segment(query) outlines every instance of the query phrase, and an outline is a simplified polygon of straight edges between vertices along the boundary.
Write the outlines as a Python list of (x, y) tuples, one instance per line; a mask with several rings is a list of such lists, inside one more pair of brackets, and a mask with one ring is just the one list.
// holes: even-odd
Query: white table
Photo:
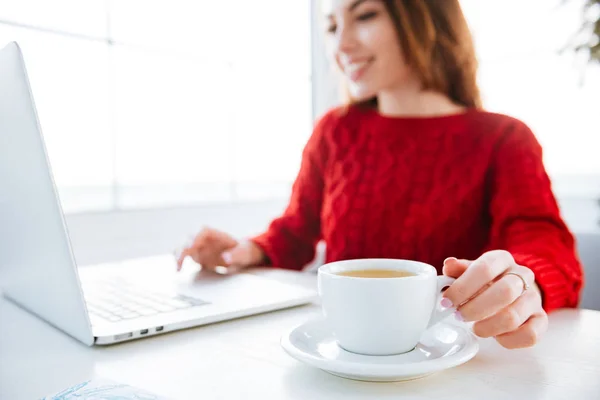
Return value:
[[(585, 310), (561, 310), (551, 315), (549, 332), (535, 348), (522, 350), (504, 350), (492, 340), (482, 340), (480, 353), (467, 364), (418, 380), (400, 383), (369, 383), (342, 379), (302, 364), (289, 357), (280, 347), (279, 341), (282, 331), (319, 315), (319, 306), (312, 305), (201, 327), (107, 347), (88, 348), (1, 298), (0, 303), (0, 400), (34, 399), (53, 393), (96, 375), (123, 382), (176, 399), (401, 399), (405, 398), (416, 399), (600, 399), (600, 312)], [(285, 281), (292, 281), (315, 287), (316, 281), (314, 274), (296, 274), (285, 271), (257, 271)]]

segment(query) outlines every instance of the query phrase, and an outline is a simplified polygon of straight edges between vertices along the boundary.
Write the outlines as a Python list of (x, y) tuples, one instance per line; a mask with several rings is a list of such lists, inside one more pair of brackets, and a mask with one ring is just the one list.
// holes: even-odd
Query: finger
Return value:
[(483, 320), (476, 322), (473, 326), (473, 331), (477, 336), (485, 338), (492, 337), (500, 335), (517, 330), (519, 327), (533, 315), (541, 311), (541, 300), (538, 294), (533, 291), (526, 291), (523, 295), (518, 298), (515, 302), (499, 311), (495, 314)]
[(445, 259), (442, 271), (444, 275), (451, 277), (457, 278), (461, 276), (466, 270), (470, 265), (473, 261), (461, 259), (457, 259), (453, 257)]
[(190, 257), (193, 261), (201, 266), (201, 268), (207, 269), (212, 268), (217, 265), (221, 265), (221, 261), (216, 257), (212, 255), (210, 251), (203, 247), (197, 248), (191, 247), (186, 249), (182, 252), (182, 256), (180, 258), (180, 265), (182, 265), (185, 257)]
[(226, 266), (241, 266), (247, 264), (248, 260), (247, 261), (248, 255), (248, 248), (242, 244), (238, 244), (233, 248), (222, 253), (221, 256)]
[(195, 247), (193, 248), (202, 247), (212, 235), (211, 230), (207, 228), (204, 228), (193, 238), (189, 246), (190, 247)]
[[(462, 318), (466, 321), (479, 321), (497, 313), (511, 304), (523, 294), (524, 288), (523, 282), (519, 277), (512, 274), (506, 274), (489, 286), (485, 290), (459, 307)], [(519, 266), (507, 271), (516, 273), (523, 277), (530, 286), (534, 284), (534, 274), (530, 269)]]
[(214, 270), (219, 267), (222, 267), (226, 265), (221, 257), (219, 253), (208, 247), (192, 249), (191, 258), (205, 270)]
[(524, 348), (533, 346), (539, 341), (541, 336), (545, 333), (548, 327), (548, 318), (545, 312), (542, 312), (533, 316), (517, 330), (515, 331), (497, 336), (496, 339), (502, 346), (509, 349)]
[(232, 247), (238, 242), (226, 233), (209, 228), (204, 228), (196, 237), (193, 242), (193, 247), (197, 247), (204, 246), (208, 242), (221, 242), (224, 247)]
[(203, 279), (220, 277), (220, 276), (229, 274), (231, 272), (225, 267), (221, 266), (217, 266), (213, 268), (208, 268), (202, 267), (198, 272), (196, 275), (196, 279)]
[(174, 250), (174, 254), (176, 259), (177, 272), (181, 270), (185, 258), (191, 255), (192, 246), (196, 238), (193, 236), (189, 236), (185, 242), (182, 248)]
[(190, 255), (190, 248), (184, 248), (177, 256), (177, 271), (180, 271), (182, 267), (184, 261), (186, 257)]
[(466, 270), (444, 293), (444, 297), (450, 300), (453, 305), (461, 305), (494, 281), (494, 279), (506, 271), (506, 270), (515, 266), (514, 260), (508, 251), (493, 251), (484, 254), (470, 265)]

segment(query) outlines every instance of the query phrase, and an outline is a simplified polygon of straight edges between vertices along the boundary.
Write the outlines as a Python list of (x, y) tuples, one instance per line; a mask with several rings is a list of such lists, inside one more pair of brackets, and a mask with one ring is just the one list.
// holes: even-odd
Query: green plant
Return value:
[[(582, 9), (582, 23), (580, 28), (577, 32), (571, 39), (568, 46), (576, 52), (585, 52), (588, 56), (588, 61), (591, 63), (600, 63), (600, 0), (585, 0)], [(567, 2), (573, 0), (563, 0), (563, 4)]]

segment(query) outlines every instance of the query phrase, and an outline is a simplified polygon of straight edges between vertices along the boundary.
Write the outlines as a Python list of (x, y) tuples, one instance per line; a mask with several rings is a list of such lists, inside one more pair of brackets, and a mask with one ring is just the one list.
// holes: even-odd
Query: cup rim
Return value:
[[(419, 280), (437, 276), (437, 270), (432, 265), (420, 261), (405, 259), (381, 258), (366, 258), (362, 259), (349, 259), (330, 262), (323, 265), (318, 268), (318, 274), (326, 276), (335, 279), (339, 279), (371, 281), (386, 281), (402, 279), (403, 280)], [(373, 278), (357, 277), (341, 275), (330, 270), (334, 267), (345, 264), (362, 263), (368, 263), (370, 262), (375, 263), (379, 262), (390, 263), (406, 263), (415, 264), (422, 268), (424, 268), (429, 272), (425, 273), (418, 273), (413, 276), (397, 277)], [(366, 269), (363, 267), (357, 267), (355, 268), (344, 269), (347, 271)], [(382, 269), (386, 267), (378, 267)]]

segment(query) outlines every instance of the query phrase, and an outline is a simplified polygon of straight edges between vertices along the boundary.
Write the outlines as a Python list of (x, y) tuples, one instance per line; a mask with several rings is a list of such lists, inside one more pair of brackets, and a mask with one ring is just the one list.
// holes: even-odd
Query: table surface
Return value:
[[(551, 314), (549, 331), (538, 345), (531, 349), (505, 350), (492, 339), (480, 340), (480, 352), (468, 363), (418, 380), (394, 383), (376, 383), (353, 381), (337, 377), (294, 360), (282, 350), (279, 343), (281, 334), (291, 327), (320, 316), (320, 307), (315, 304), (204, 326), (106, 347), (87, 347), (0, 297), (0, 400), (38, 399), (93, 377), (101, 377), (126, 383), (175, 399), (383, 399), (480, 399), (484, 394), (486, 400), (501, 399), (600, 399), (600, 312), (588, 310), (561, 310)], [(317, 282), (315, 274), (261, 269), (253, 272), (286, 282), (292, 282), (314, 288)]]

